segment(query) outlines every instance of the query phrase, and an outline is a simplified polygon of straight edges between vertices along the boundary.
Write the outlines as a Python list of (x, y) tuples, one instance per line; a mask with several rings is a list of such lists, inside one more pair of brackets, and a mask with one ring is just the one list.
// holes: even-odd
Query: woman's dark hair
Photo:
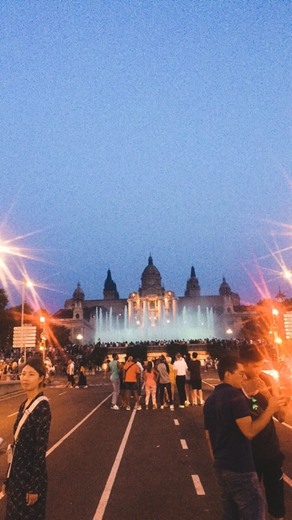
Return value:
[(239, 356), (243, 363), (255, 363), (263, 361), (264, 357), (261, 351), (260, 351), (256, 348), (247, 348), (249, 349), (244, 349), (240, 350), (239, 355)]
[(150, 373), (152, 371), (153, 367), (153, 365), (151, 361), (149, 361), (147, 362), (146, 371)]
[(168, 374), (170, 370), (169, 371), (169, 366), (164, 355), (161, 355), (160, 358), (160, 363), (163, 363), (165, 365), (167, 372)]
[(26, 366), (30, 366), (36, 370), (40, 376), (44, 376), (45, 378), (46, 373), (46, 369), (45, 365), (43, 361), (40, 357), (32, 357), (28, 359), (27, 360), (25, 364), (24, 364), (22, 368), (23, 368)]

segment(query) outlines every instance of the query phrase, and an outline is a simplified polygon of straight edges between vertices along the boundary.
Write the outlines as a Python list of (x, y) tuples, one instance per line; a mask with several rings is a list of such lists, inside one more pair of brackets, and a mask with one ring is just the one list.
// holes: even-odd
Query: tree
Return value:
[(0, 288), (0, 312), (4, 311), (4, 310), (8, 304), (9, 300), (7, 294), (3, 288)]

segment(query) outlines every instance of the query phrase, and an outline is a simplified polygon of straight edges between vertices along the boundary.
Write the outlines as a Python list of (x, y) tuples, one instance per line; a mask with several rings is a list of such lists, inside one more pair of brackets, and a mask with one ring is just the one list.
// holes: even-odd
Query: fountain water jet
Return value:
[(213, 309), (207, 307), (204, 311), (200, 307), (189, 309), (184, 306), (181, 314), (170, 319), (165, 316), (163, 309), (159, 320), (149, 316), (147, 306), (144, 304), (141, 320), (129, 320), (127, 305), (125, 306), (124, 313), (113, 318), (113, 311), (111, 307), (109, 311), (104, 311), (100, 308), (96, 310), (95, 341), (108, 342), (116, 342), (172, 340), (182, 340), (199, 339), (215, 337), (215, 318)]

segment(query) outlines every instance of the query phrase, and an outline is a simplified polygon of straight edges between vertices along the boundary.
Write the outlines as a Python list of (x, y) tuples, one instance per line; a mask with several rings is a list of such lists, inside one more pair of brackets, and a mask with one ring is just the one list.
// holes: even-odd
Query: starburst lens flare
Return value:
[(18, 236), (12, 239), (5, 240), (7, 239), (0, 238), (0, 282), (5, 291), (9, 294), (10, 286), (20, 291), (20, 285), (22, 280), (29, 280), (29, 276), (27, 276), (23, 261), (27, 259), (34, 260), (40, 260), (35, 251), (18, 245), (21, 240), (22, 240), (29, 235), (24, 235), (22, 236)]

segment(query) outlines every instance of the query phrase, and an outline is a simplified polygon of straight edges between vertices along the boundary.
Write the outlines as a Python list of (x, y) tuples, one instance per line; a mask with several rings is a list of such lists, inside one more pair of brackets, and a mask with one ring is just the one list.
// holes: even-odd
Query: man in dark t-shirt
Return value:
[(221, 492), (221, 496), (224, 513), (223, 520), (265, 520), (265, 508), (258, 478), (254, 464), (250, 440), (254, 437), (267, 425), (273, 414), (279, 407), (278, 399), (272, 398), (262, 415), (253, 421), (251, 415), (248, 403), (241, 390), (242, 384), (245, 376), (243, 367), (238, 358), (228, 355), (221, 358), (218, 364), (218, 374), (222, 383), (218, 385), (206, 401), (204, 407), (204, 415), (206, 436)]

